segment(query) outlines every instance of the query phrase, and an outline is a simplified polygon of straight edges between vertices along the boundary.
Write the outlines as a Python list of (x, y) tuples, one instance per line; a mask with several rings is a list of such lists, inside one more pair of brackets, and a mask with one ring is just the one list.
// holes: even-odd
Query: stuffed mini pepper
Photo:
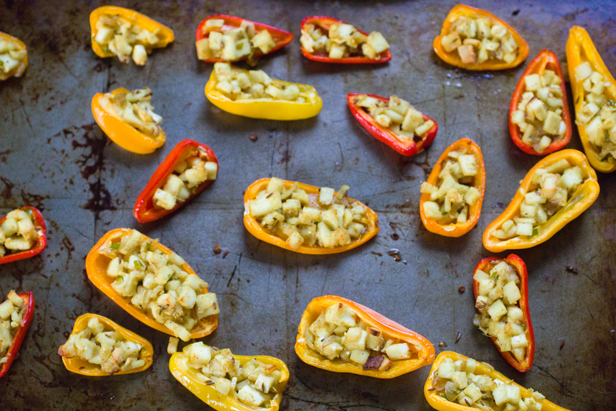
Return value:
[(22, 41), (17, 38), (4, 33), (0, 32), (0, 81), (5, 80), (11, 77), (21, 77), (23, 74), (28, 64), (28, 55), (26, 46)]
[(11, 290), (6, 300), (0, 304), (0, 378), (6, 375), (17, 355), (32, 320), (34, 309), (34, 301), (32, 292), (26, 292), (18, 294)]
[(46, 231), (46, 224), (40, 212), (34, 207), (27, 206), (9, 212), (6, 216), (0, 219), (0, 265), (3, 264), (28, 258), (35, 256), (42, 252), (47, 243)]

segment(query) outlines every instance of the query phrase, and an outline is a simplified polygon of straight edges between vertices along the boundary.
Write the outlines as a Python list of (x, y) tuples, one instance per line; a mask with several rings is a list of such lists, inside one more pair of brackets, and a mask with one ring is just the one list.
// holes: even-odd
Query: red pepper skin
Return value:
[(21, 327), (15, 335), (13, 342), (6, 355), (8, 359), (5, 363), (0, 365), (0, 378), (6, 375), (13, 361), (15, 360), (24, 338), (32, 320), (35, 305), (32, 292), (25, 292), (18, 294), (25, 304), (26, 310), (22, 318), (23, 323)]
[[(259, 31), (267, 29), (276, 44), (276, 46), (266, 54), (270, 54), (282, 48), (291, 42), (293, 38), (293, 34), (275, 27), (241, 18), (234, 16), (218, 14), (206, 18), (199, 23), (196, 33), (196, 41), (198, 41), (209, 36), (202, 33), (202, 28), (208, 20), (215, 19), (220, 19), (224, 20), (223, 28), (238, 28), (243, 21), (254, 24), (256, 30)], [(228, 62), (227, 60), (216, 58), (212, 58), (203, 60), (202, 61), (213, 63), (220, 62)], [(235, 61), (239, 61), (247, 59), (249, 56), (245, 56)], [(263, 55), (260, 51), (254, 57), (259, 57)]]
[(168, 210), (154, 206), (152, 199), (157, 189), (162, 187), (166, 182), (167, 178), (173, 171), (177, 164), (183, 161), (193, 153), (193, 149), (197, 148), (201, 148), (206, 151), (208, 160), (215, 162), (218, 166), (218, 161), (212, 149), (205, 145), (192, 140), (188, 139), (180, 142), (176, 146), (167, 156), (163, 162), (158, 166), (145, 187), (136, 200), (134, 207), (134, 217), (141, 223), (151, 222), (159, 219), (175, 211), (180, 208), (202, 192), (207, 187), (215, 180), (207, 180), (197, 188), (196, 192), (183, 202), (178, 201), (172, 210)]
[[(512, 97), (509, 116), (509, 124), (510, 134), (514, 144), (527, 154), (538, 155), (546, 155), (563, 148), (570, 142), (572, 134), (572, 124), (567, 99), (567, 95), (565, 86), (565, 82), (557, 56), (551, 51), (544, 49), (531, 61), (521, 77)], [(525, 83), (524, 79), (527, 75), (534, 74), (541, 74), (545, 69), (549, 69), (555, 72), (561, 80), (560, 86), (563, 97), (562, 118), (566, 125), (566, 130), (562, 138), (557, 141), (552, 142), (543, 152), (539, 153), (530, 145), (526, 144), (522, 139), (523, 134), (520, 130), (518, 125), (514, 124), (511, 120), (513, 114), (522, 98), (525, 91)]]
[(389, 130), (384, 128), (377, 124), (371, 116), (353, 102), (354, 98), (361, 95), (365, 95), (385, 102), (389, 102), (389, 98), (384, 97), (372, 94), (355, 93), (347, 94), (347, 99), (350, 110), (359, 123), (374, 137), (378, 140), (384, 143), (399, 153), (405, 156), (412, 156), (431, 144), (436, 136), (438, 131), (438, 125), (435, 120), (423, 114), (424, 121), (432, 120), (434, 124), (433, 128), (428, 132), (426, 136), (421, 142), (417, 143), (411, 138), (402, 138)]
[[(383, 51), (378, 59), (373, 59), (364, 56), (350, 57), (346, 57), (339, 59), (333, 59), (326, 55), (317, 55), (309, 53), (302, 45), (301, 52), (303, 56), (311, 60), (326, 63), (358, 64), (374, 64), (383, 63), (391, 60), (391, 53), (389, 49)], [(334, 23), (342, 23), (347, 24), (342, 21), (328, 16), (308, 16), (302, 20), (301, 25), (302, 30), (307, 24), (312, 24), (323, 28), (329, 31), (329, 27)], [(368, 34), (356, 28), (363, 35), (368, 36)]]
[[(34, 225), (39, 235), (35, 247), (29, 250), (11, 254), (0, 258), (0, 265), (33, 257), (41, 253), (47, 244), (46, 231), (47, 233), (46, 225), (42, 215), (36, 208), (29, 206), (21, 207), (21, 210), (26, 211), (30, 210), (34, 221)], [(0, 218), (0, 224), (2, 224), (6, 219), (7, 216)]]
[[(492, 263), (498, 261), (504, 261), (514, 266), (518, 272), (520, 279), (520, 288), (521, 298), (519, 301), (519, 306), (523, 313), (524, 319), (527, 324), (527, 338), (529, 342), (526, 353), (526, 357), (521, 363), (516, 359), (511, 352), (501, 352), (496, 343), (496, 338), (491, 337), (492, 341), (499, 350), (507, 362), (520, 372), (526, 372), (530, 370), (534, 359), (535, 347), (535, 342), (534, 333), (529, 310), (528, 301), (528, 275), (526, 266), (523, 260), (515, 254), (511, 254), (504, 259), (493, 257), (485, 258), (480, 261), (475, 268), (473, 275), (479, 270), (486, 272), (486, 268)], [(476, 301), (479, 294), (479, 282), (473, 279), (473, 288)]]

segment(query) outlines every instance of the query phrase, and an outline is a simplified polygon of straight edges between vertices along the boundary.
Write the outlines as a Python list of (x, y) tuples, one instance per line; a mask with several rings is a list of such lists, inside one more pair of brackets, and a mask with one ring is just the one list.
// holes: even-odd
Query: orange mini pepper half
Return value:
[(420, 200), (420, 214), (423, 225), (429, 231), (441, 235), (449, 237), (459, 237), (469, 232), (477, 223), (481, 213), (482, 205), (485, 192), (486, 179), (485, 166), (481, 149), (478, 145), (468, 138), (464, 138), (455, 142), (446, 149), (440, 157), (433, 169), (427, 181), (430, 185), (437, 186), (441, 170), (451, 151), (459, 151), (464, 150), (467, 154), (472, 153), (476, 158), (476, 163), (478, 172), (474, 179), (473, 186), (480, 192), (480, 197), (474, 205), (469, 207), (469, 211), (467, 221), (463, 223), (452, 223), (445, 225), (441, 224), (437, 221), (426, 216), (423, 206), (426, 201), (430, 201), (430, 193), (422, 193)]
[[(500, 252), (506, 250), (531, 248), (548, 240), (568, 223), (577, 217), (592, 205), (599, 195), (600, 189), (595, 171), (591, 167), (583, 153), (572, 149), (568, 149), (553, 153), (539, 161), (526, 175), (511, 202), (501, 215), (488, 225), (483, 234), (483, 243), (485, 248), (492, 252)], [(518, 236), (505, 240), (501, 240), (491, 234), (493, 230), (499, 228), (505, 221), (510, 220), (519, 215), (521, 203), (525, 200), (525, 195), (532, 183), (533, 178), (537, 170), (547, 167), (561, 160), (565, 159), (573, 166), (578, 166), (582, 171), (585, 181), (580, 184), (574, 194), (568, 199), (567, 204), (550, 217), (545, 223), (535, 228), (536, 234), (522, 238)]]
[[(362, 203), (353, 199), (348, 200), (355, 201), (360, 205), (366, 208), (366, 214), (368, 218), (369, 224), (366, 228), (364, 233), (356, 240), (347, 245), (330, 248), (317, 246), (307, 246), (301, 245), (296, 250), (289, 246), (286, 241), (279, 237), (266, 231), (259, 223), (249, 212), (245, 212), (244, 217), (244, 225), (249, 232), (258, 239), (265, 242), (287, 250), (305, 254), (310, 254), (319, 255), (341, 253), (355, 248), (365, 243), (376, 235), (379, 230), (377, 214), (371, 209)], [(248, 202), (256, 198), (258, 193), (266, 189), (271, 178), (264, 178), (256, 181), (247, 188), (244, 198), (245, 208)], [(321, 188), (314, 186), (298, 182), (299, 189), (304, 190), (308, 195), (313, 194), (318, 194)], [(288, 189), (296, 182), (283, 180), (285, 190)]]
[(356, 103), (357, 96), (365, 95), (387, 103), (391, 99), (373, 94), (366, 94), (352, 93), (347, 95), (347, 100), (350, 110), (357, 121), (374, 137), (378, 140), (384, 143), (399, 153), (405, 156), (411, 156), (421, 151), (432, 143), (438, 132), (438, 124), (431, 118), (423, 113), (423, 121), (433, 121), (434, 125), (425, 135), (420, 141), (415, 141), (415, 138), (409, 138), (401, 136), (378, 124), (370, 114)]
[[(605, 87), (604, 92), (614, 105), (616, 101), (616, 81), (606, 66), (601, 57), (587, 31), (583, 27), (575, 26), (570, 29), (568, 40), (566, 44), (566, 53), (571, 87), (576, 115), (578, 115), (585, 101), (584, 81), (578, 81), (575, 74), (577, 67), (586, 62), (588, 62), (593, 70), (599, 73), (610, 83), (610, 87)], [(583, 146), (586, 155), (593, 168), (602, 173), (610, 173), (616, 171), (616, 158), (609, 156), (603, 160), (599, 158), (599, 153), (595, 147), (590, 141), (584, 125), (578, 125), (578, 130)]]
[[(108, 318), (92, 313), (87, 313), (77, 318), (74, 325), (71, 335), (75, 335), (86, 329), (90, 320), (94, 318), (98, 319), (104, 326), (104, 331), (114, 331), (121, 335), (125, 340), (138, 344), (142, 347), (138, 357), (146, 362), (143, 366), (126, 371), (118, 371), (112, 375), (130, 374), (144, 371), (152, 365), (153, 361), (153, 346), (149, 341), (133, 332), (121, 326)], [(111, 374), (102, 371), (100, 364), (93, 364), (84, 359), (77, 357), (70, 358), (62, 355), (61, 350), (57, 353), (62, 357), (63, 364), (68, 371), (78, 374), (93, 377), (99, 377), (110, 376)]]
[[(452, 8), (445, 20), (442, 27), (440, 35), (435, 38), (433, 45), (435, 53), (445, 62), (451, 65), (468, 70), (482, 71), (489, 70), (503, 70), (515, 67), (521, 64), (527, 57), (529, 53), (529, 46), (519, 33), (508, 24), (491, 13), (484, 10), (461, 4)], [(489, 19), (492, 23), (502, 25), (510, 32), (518, 46), (518, 53), (514, 61), (510, 63), (494, 59), (489, 59), (481, 63), (463, 63), (459, 55), (455, 50), (452, 52), (447, 52), (444, 48), (441, 42), (442, 37), (449, 33), (451, 25), (459, 17), (484, 18)]]
[[(154, 137), (149, 136), (124, 121), (114, 113), (109, 100), (103, 93), (96, 93), (92, 100), (91, 106), (93, 115), (96, 122), (110, 139), (121, 147), (134, 153), (141, 154), (146, 154), (151, 153), (164, 144), (166, 140), (166, 134), (161, 129), (158, 136)], [(129, 89), (119, 88), (111, 92), (112, 95), (124, 94), (129, 93)]]
[[(528, 287), (528, 275), (527, 268), (523, 260), (515, 254), (511, 254), (503, 260), (496, 257), (485, 258), (480, 261), (475, 268), (473, 275), (479, 270), (489, 274), (490, 270), (499, 263), (503, 261), (513, 266), (516, 270), (520, 279), (519, 287), (521, 296), (519, 302), (519, 306), (523, 313), (524, 322), (526, 323), (526, 328), (525, 332), (527, 340), (530, 343), (526, 349), (526, 355), (523, 361), (518, 361), (510, 351), (502, 352), (496, 342), (496, 337), (491, 337), (492, 341), (508, 363), (521, 372), (526, 372), (530, 370), (534, 359), (535, 347), (535, 342), (534, 333), (529, 310)], [(473, 288), (476, 301), (479, 294), (479, 282), (473, 278)]]
[[(47, 242), (47, 237), (46, 235), (47, 231), (45, 222), (43, 217), (39, 210), (30, 206), (25, 206), (20, 209), (25, 211), (31, 215), (33, 219), (33, 223), (37, 233), (38, 237), (36, 242), (31, 249), (13, 253), (0, 257), (0, 265), (33, 257), (41, 253), (46, 248)], [(0, 225), (6, 220), (6, 216), (0, 218)]]
[(4, 66), (0, 66), (0, 82), (14, 76), (15, 77), (21, 77), (25, 70), (28, 65), (28, 59), (27, 48), (25, 44), (21, 40), (6, 33), (0, 32), (0, 42), (5, 41), (9, 43), (14, 43), (18, 45), (19, 49), (20, 50), (16, 50), (18, 53), (25, 52), (24, 58), (16, 66), (9, 70), (5, 72)]
[[(130, 303), (130, 299), (122, 297), (118, 292), (113, 289), (111, 285), (114, 279), (106, 274), (107, 268), (112, 258), (100, 252), (101, 249), (107, 241), (119, 242), (122, 237), (133, 230), (123, 228), (119, 228), (110, 231), (103, 236), (90, 251), (86, 258), (86, 270), (89, 280), (102, 292), (132, 316), (143, 323), (159, 331), (173, 336), (175, 334), (162, 324), (156, 321), (151, 314), (141, 310)], [(191, 338), (195, 339), (204, 337), (212, 333), (218, 326), (218, 315), (211, 315), (198, 321), (191, 331)], [(163, 253), (169, 255), (173, 251), (156, 241), (152, 240)], [(195, 272), (186, 262), (181, 268), (189, 274), (195, 274)], [(207, 289), (203, 289), (203, 293), (207, 293)]]
[(21, 325), (14, 337), (12, 343), (5, 356), (7, 360), (2, 364), (0, 364), (0, 379), (7, 374), (13, 362), (16, 358), (22, 343), (32, 320), (35, 306), (34, 300), (32, 292), (22, 292), (17, 295), (23, 300), (25, 311), (23, 312)]
[[(528, 154), (539, 155), (545, 155), (564, 148), (570, 141), (572, 134), (572, 128), (571, 119), (568, 106), (565, 82), (557, 56), (551, 51), (544, 49), (531, 61), (519, 81), (511, 100), (509, 116), (509, 124), (510, 134), (513, 141), (521, 150)], [(517, 110), (522, 97), (526, 90), (525, 77), (533, 74), (537, 74), (541, 77), (546, 70), (551, 70), (560, 78), (561, 82), (560, 87), (563, 98), (562, 114), (562, 118), (566, 126), (566, 132), (561, 136), (552, 140), (551, 144), (541, 152), (536, 151), (532, 145), (528, 144), (522, 140), (523, 134), (518, 125), (512, 122), (513, 113)]]
[(224, 395), (217, 390), (213, 384), (206, 384), (203, 379), (197, 371), (188, 365), (187, 345), (182, 352), (177, 352), (172, 355), (169, 362), (169, 369), (172, 375), (186, 388), (206, 404), (216, 410), (221, 411), (251, 411), (256, 410), (271, 411), (275, 411), (279, 410), (282, 399), (282, 395), (290, 376), (288, 368), (282, 360), (273, 357), (260, 355), (255, 356), (241, 355), (232, 355), (243, 366), (253, 359), (257, 360), (268, 365), (275, 365), (282, 375), (277, 387), (280, 394), (276, 400), (272, 400), (269, 407), (254, 407), (243, 403), (231, 395)]
[[(340, 373), (349, 373), (383, 379), (390, 379), (413, 371), (419, 368), (430, 364), (434, 361), (435, 351), (432, 343), (422, 336), (385, 317), (369, 308), (339, 296), (328, 295), (313, 299), (309, 304), (303, 314), (298, 329), (298, 333), (296, 338), (295, 351), (300, 359), (307, 364), (328, 371)], [(366, 370), (360, 365), (338, 359), (331, 361), (319, 354), (308, 346), (305, 340), (305, 336), (310, 326), (324, 310), (335, 304), (344, 304), (355, 312), (361, 320), (383, 332), (387, 337), (401, 340), (419, 349), (418, 358), (393, 361), (389, 369), (381, 371), (372, 369)]]
[[(450, 351), (444, 351), (438, 355), (432, 365), (429, 376), (424, 386), (424, 394), (427, 401), (431, 407), (439, 411), (462, 411), (477, 410), (477, 407), (465, 406), (457, 403), (451, 402), (442, 396), (443, 391), (436, 390), (437, 384), (438, 367), (446, 359), (450, 359), (455, 362), (459, 360), (466, 361), (469, 357)], [(525, 388), (495, 370), (493, 366), (484, 362), (478, 361), (474, 372), (475, 375), (484, 375), (507, 384), (511, 384), (520, 388), (520, 395), (522, 399), (531, 397), (533, 391)], [(542, 407), (542, 411), (570, 411), (545, 399), (541, 401)]]

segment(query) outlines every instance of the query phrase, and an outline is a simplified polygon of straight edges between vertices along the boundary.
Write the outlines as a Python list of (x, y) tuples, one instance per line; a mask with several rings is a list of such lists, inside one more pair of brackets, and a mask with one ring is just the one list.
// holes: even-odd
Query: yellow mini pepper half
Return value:
[(3, 66), (0, 65), (0, 82), (14, 76), (15, 77), (21, 77), (25, 70), (28, 64), (28, 58), (26, 45), (22, 41), (17, 38), (5, 33), (0, 32), (0, 42), (16, 43), (19, 47), (19, 52), (25, 52), (26, 54), (22, 61), (15, 67), (7, 72), (4, 71)]

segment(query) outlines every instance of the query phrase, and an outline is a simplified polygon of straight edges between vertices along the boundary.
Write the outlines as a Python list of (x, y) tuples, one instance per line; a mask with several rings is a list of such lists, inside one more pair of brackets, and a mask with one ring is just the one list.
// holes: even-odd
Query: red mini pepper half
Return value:
[(424, 121), (432, 120), (435, 124), (427, 133), (425, 137), (420, 141), (416, 143), (415, 138), (407, 138), (399, 136), (391, 131), (377, 124), (370, 114), (356, 104), (354, 98), (361, 95), (365, 95), (389, 103), (389, 98), (371, 94), (351, 93), (347, 95), (348, 104), (352, 113), (359, 123), (374, 137), (378, 140), (384, 143), (399, 153), (405, 156), (412, 156), (431, 144), (436, 136), (438, 131), (438, 125), (435, 120), (424, 114), (423, 115)]
[[(293, 38), (293, 34), (275, 27), (234, 16), (218, 14), (206, 18), (199, 23), (196, 33), (196, 41), (209, 37), (209, 33), (203, 33), (203, 28), (208, 20), (216, 19), (220, 19), (224, 20), (223, 31), (240, 27), (243, 21), (254, 24), (256, 31), (267, 30), (271, 36), (276, 45), (266, 54), (270, 54), (282, 48), (291, 42)], [(227, 60), (216, 58), (203, 59), (202, 61), (213, 63), (220, 62), (227, 62)], [(250, 56), (251, 58), (258, 58), (264, 54), (258, 49), (255, 53)], [(235, 61), (246, 60), (249, 56), (245, 56)]]
[(157, 189), (164, 186), (169, 176), (178, 164), (200, 151), (206, 154), (208, 161), (215, 162), (218, 166), (218, 161), (212, 149), (205, 145), (192, 140), (188, 139), (178, 143), (161, 164), (157, 168), (145, 187), (136, 200), (134, 207), (134, 215), (138, 222), (144, 223), (157, 220), (175, 211), (198, 195), (215, 180), (207, 180), (200, 185), (193, 194), (184, 201), (177, 201), (176, 205), (173, 209), (169, 210), (159, 207), (155, 207), (153, 203), (153, 197)]
[[(46, 229), (46, 224), (40, 211), (33, 207), (29, 206), (25, 206), (20, 209), (31, 214), (34, 221), (34, 225), (38, 235), (37, 243), (29, 250), (13, 253), (0, 258), (0, 265), (32, 257), (37, 255), (43, 251), (47, 244)], [(6, 219), (7, 216), (0, 218), (0, 224), (2, 224)]]
[[(492, 341), (499, 350), (508, 363), (521, 372), (526, 372), (530, 370), (534, 359), (535, 345), (534, 333), (529, 310), (528, 301), (528, 275), (526, 266), (523, 260), (515, 254), (511, 254), (504, 259), (493, 257), (485, 258), (480, 261), (475, 268), (473, 275), (479, 270), (489, 273), (491, 266), (498, 262), (504, 261), (516, 268), (520, 278), (520, 291), (521, 297), (519, 301), (519, 306), (523, 313), (524, 321), (527, 323), (526, 334), (529, 344), (526, 351), (526, 356), (524, 360), (520, 362), (515, 358), (511, 352), (501, 352), (496, 342), (496, 337), (491, 337)], [(473, 286), (475, 301), (479, 295), (479, 282), (473, 279)]]
[[(512, 97), (509, 116), (509, 124), (510, 134), (513, 141), (521, 150), (528, 154), (539, 155), (545, 155), (561, 149), (569, 143), (572, 135), (572, 124), (568, 106), (565, 82), (557, 56), (551, 51), (544, 49), (531, 61), (521, 77)], [(525, 77), (532, 74), (539, 74), (540, 77), (546, 69), (553, 71), (557, 74), (561, 81), (560, 86), (563, 98), (562, 118), (566, 125), (566, 130), (562, 138), (553, 141), (545, 150), (540, 153), (535, 150), (532, 146), (525, 143), (522, 139), (523, 134), (518, 126), (512, 122), (512, 114), (516, 111), (519, 104), (526, 89), (525, 81)]]
[(20, 328), (17, 332), (9, 349), (6, 355), (7, 360), (4, 364), (0, 364), (0, 378), (2, 378), (8, 371), (12, 363), (15, 359), (22, 343), (32, 319), (35, 305), (32, 292), (25, 292), (18, 294), (23, 300), (25, 308), (22, 318), (22, 324)]
[[(365, 56), (345, 57), (338, 59), (333, 59), (326, 55), (311, 54), (302, 45), (301, 50), (302, 55), (310, 60), (328, 63), (364, 64), (369, 63), (383, 63), (391, 60), (391, 53), (389, 49), (382, 52), (379, 58), (373, 59)], [(329, 32), (329, 29), (332, 24), (336, 23), (349, 24), (340, 20), (326, 16), (308, 16), (302, 20), (301, 25), (302, 31), (306, 25), (310, 24), (323, 29)], [(369, 34), (356, 28), (363, 35), (367, 36)]]

